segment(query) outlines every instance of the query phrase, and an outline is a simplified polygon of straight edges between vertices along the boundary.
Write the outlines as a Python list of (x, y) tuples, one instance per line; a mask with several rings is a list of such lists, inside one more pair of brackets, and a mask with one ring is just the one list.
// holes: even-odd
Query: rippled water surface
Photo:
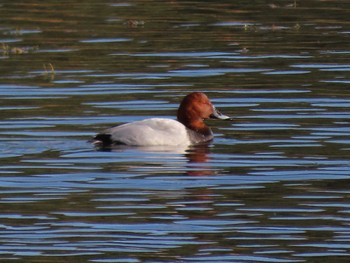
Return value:
[[(102, 1), (49, 1), (1, 1), (0, 6), (0, 208), (0, 261), (8, 262), (255, 262), (350, 262), (350, 92), (349, 5), (347, 1)], [(180, 99), (191, 91), (205, 91), (220, 111), (235, 118), (232, 122), (208, 121), (215, 134), (215, 140), (207, 145), (179, 148), (160, 147), (140, 148), (115, 147), (109, 151), (98, 151), (88, 141), (94, 134), (113, 125), (155, 116), (174, 118)]]

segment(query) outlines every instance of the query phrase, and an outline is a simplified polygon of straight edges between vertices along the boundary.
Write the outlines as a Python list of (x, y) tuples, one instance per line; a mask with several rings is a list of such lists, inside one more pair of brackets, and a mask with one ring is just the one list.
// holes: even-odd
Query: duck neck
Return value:
[(185, 116), (178, 116), (178, 121), (182, 123), (184, 125), (189, 129), (196, 132), (196, 133), (200, 133), (201, 135), (208, 136), (212, 135), (212, 131), (211, 130), (204, 122), (201, 118), (197, 118), (195, 119), (188, 117), (190, 116), (183, 117)]
[(212, 135), (212, 132), (210, 128), (206, 125), (202, 119), (199, 119), (199, 121), (192, 122), (189, 126), (190, 129), (196, 131), (196, 132), (201, 134), (205, 136), (209, 136)]

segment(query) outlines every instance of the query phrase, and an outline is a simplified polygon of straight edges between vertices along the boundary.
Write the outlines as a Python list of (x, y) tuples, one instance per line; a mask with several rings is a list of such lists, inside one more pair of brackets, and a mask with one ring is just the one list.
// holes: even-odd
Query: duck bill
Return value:
[(210, 118), (215, 119), (228, 120), (232, 120), (232, 118), (223, 114), (214, 107), (213, 108), (213, 112), (210, 116)]

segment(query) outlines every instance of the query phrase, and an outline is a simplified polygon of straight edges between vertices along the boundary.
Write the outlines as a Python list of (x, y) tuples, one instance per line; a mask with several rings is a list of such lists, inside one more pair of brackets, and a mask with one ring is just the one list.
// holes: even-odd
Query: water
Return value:
[[(350, 149), (349, 42), (348, 3), (344, 1), (281, 1), (276, 3), (236, 1), (141, 1), (86, 1), (79, 3), (56, 1), (14, 3), (7, 1), (1, 2), (0, 131), (0, 260), (6, 262), (286, 262), (348, 262), (350, 254), (350, 168), (349, 153)], [(157, 116), (174, 117), (178, 104), (182, 97), (192, 91), (204, 91), (222, 112), (233, 117), (234, 122), (208, 121), (215, 134), (215, 140), (207, 145), (180, 149), (167, 147), (139, 148), (118, 147), (108, 151), (98, 151), (87, 141), (96, 133), (115, 124)]]

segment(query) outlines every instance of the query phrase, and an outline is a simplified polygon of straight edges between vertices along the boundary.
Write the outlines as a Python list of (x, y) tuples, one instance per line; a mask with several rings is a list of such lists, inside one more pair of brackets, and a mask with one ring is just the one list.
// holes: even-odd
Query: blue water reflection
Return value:
[[(284, 262), (349, 262), (349, 194), (348, 185), (350, 177), (349, 144), (350, 100), (347, 90), (349, 82), (348, 9), (345, 3), (326, 1), (291, 1), (287, 3), (195, 1), (147, 1), (60, 3), (48, 0), (43, 3), (3, 1), (0, 10), (2, 25), (0, 29), (0, 207), (0, 259), (5, 262)], [(98, 149), (88, 141), (98, 132), (114, 125), (151, 117), (175, 118), (177, 106), (182, 97), (192, 91), (205, 91), (217, 107), (235, 119), (231, 122), (216, 121), (213, 130), (216, 139), (209, 144), (182, 148), (162, 147), (132, 147), (118, 146), (107, 149)]]

